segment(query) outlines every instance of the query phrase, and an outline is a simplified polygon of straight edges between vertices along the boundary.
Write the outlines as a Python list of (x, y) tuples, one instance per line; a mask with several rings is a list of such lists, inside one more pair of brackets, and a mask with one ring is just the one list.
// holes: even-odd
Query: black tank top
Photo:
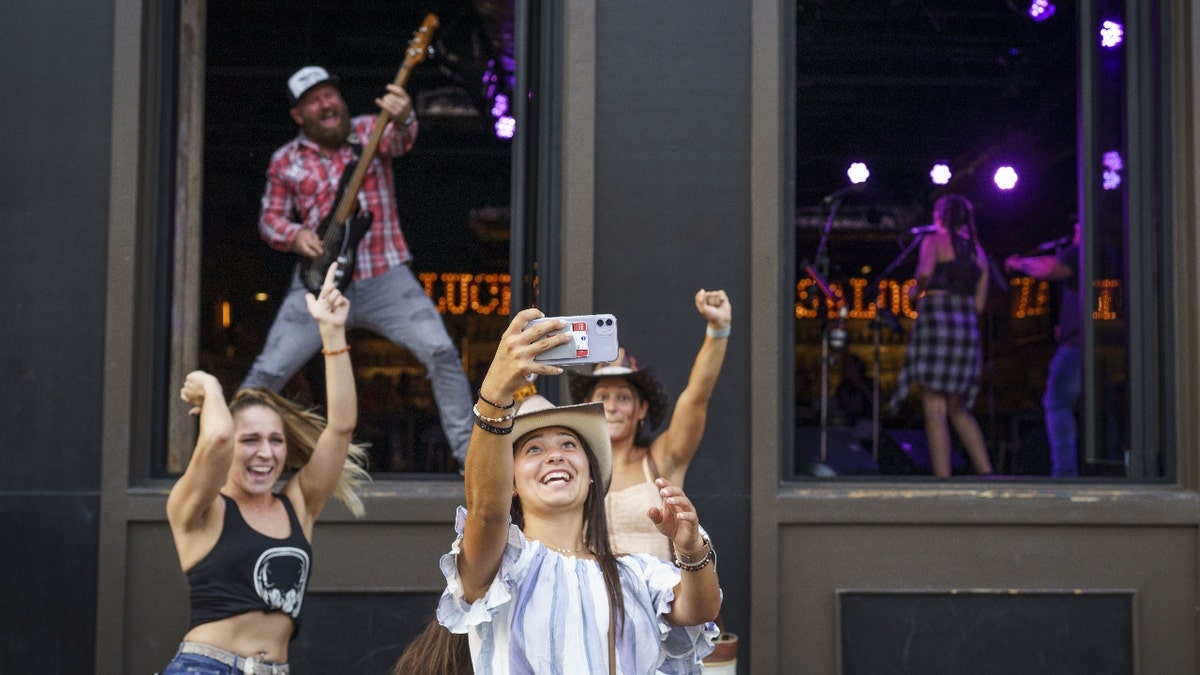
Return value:
[(223, 529), (214, 548), (186, 574), (190, 590), (191, 611), (189, 629), (202, 624), (253, 611), (284, 612), (294, 619), (293, 639), (298, 632), (300, 611), (311, 569), (311, 546), (305, 537), (292, 505), (284, 494), (278, 495), (287, 512), (291, 531), (287, 538), (277, 539), (266, 536), (250, 527), (242, 517), (235, 500), (222, 494), (225, 505)]
[(955, 254), (953, 260), (936, 263), (926, 290), (942, 290), (954, 295), (973, 295), (978, 281), (982, 273), (974, 259), (971, 242), (956, 235), (952, 234), (951, 239)]

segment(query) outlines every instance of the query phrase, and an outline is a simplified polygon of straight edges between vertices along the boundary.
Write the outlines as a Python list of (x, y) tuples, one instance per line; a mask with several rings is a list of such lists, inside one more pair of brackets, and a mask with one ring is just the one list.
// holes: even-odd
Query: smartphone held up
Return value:
[(612, 314), (571, 315), (570, 316), (548, 317), (532, 320), (529, 325), (550, 321), (562, 321), (565, 325), (563, 329), (549, 333), (547, 337), (565, 332), (571, 335), (572, 340), (549, 350), (537, 356), (535, 360), (555, 365), (564, 366), (593, 363), (604, 363), (616, 360), (618, 353), (617, 320)]

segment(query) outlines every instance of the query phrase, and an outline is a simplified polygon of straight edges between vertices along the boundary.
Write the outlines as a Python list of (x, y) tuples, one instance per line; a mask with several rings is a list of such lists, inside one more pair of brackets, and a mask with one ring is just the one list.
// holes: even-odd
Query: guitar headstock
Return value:
[(439, 25), (439, 19), (435, 14), (429, 13), (415, 32), (406, 49), (405, 65), (410, 67), (424, 60), (433, 34)]

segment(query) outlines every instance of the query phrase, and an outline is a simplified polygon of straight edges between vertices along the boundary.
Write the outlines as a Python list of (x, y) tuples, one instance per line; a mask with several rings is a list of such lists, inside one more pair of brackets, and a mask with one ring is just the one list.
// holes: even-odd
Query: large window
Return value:
[[(193, 205), (199, 215), (178, 216), (189, 207), (175, 204), (177, 240), (200, 235), (191, 253), (177, 257), (175, 268), (175, 312), (187, 316), (172, 336), (174, 361), (190, 362), (217, 375), (229, 393), (236, 390), (262, 346), (290, 280), (297, 256), (276, 251), (260, 239), (257, 226), (268, 161), (275, 149), (297, 135), (285, 87), (287, 79), (299, 66), (318, 63), (337, 76), (351, 115), (379, 114), (373, 101), (397, 75), (411, 37), (429, 12), (440, 20), (424, 56), (411, 71), (406, 85), (419, 120), (419, 136), (412, 151), (394, 162), (399, 219), (412, 256), (411, 268), (433, 300), (458, 348), (469, 380), (477, 387), (512, 307), (509, 254), (515, 69), (514, 6), (511, 1), (366, 3), (269, 0), (251, 3), (182, 3), (179, 72), (168, 72), (186, 96), (189, 77), (199, 79), (202, 105), (181, 105), (179, 128), (202, 137), (202, 163), (187, 155), (188, 138), (175, 139), (176, 171), (202, 174), (202, 198)], [(357, 439), (369, 443), (372, 474), (457, 474), (422, 365), (409, 352), (372, 333), (358, 329), (350, 334), (361, 410)], [(323, 403), (322, 363), (314, 359), (284, 386), (284, 394), (319, 408)], [(168, 473), (180, 471), (190, 423), (175, 419), (171, 454), (161, 467)], [(190, 274), (184, 257), (199, 255), (199, 270)], [(163, 193), (162, 200), (177, 201), (182, 197)]]
[[(978, 238), (988, 256), (989, 293), (979, 321), (981, 382), (972, 410), (996, 473), (1032, 479), (1055, 474), (1051, 441), (1064, 417), (1047, 417), (1043, 399), (1068, 398), (1067, 416), (1077, 426), (1077, 475), (1063, 474), (1072, 480), (1171, 479), (1174, 470), (1163, 458), (1171, 440), (1159, 435), (1168, 371), (1160, 361), (1165, 293), (1161, 176), (1161, 40), (1155, 3), (958, 0), (883, 2), (798, 3), (797, 8), (797, 147), (795, 333), (796, 446), (789, 463), (796, 476), (929, 476), (932, 468), (922, 400), (916, 387), (897, 407), (890, 406), (920, 306), (909, 299), (921, 239), (931, 229), (933, 204), (944, 194), (960, 193), (974, 204)], [(1077, 312), (1068, 311), (1074, 281), (1048, 280), (1005, 268), (1005, 259), (1055, 256), (1069, 248), (1077, 221), (1081, 230)], [(1060, 368), (1064, 311), (1081, 328), (1078, 397), (1056, 389), (1045, 396), (1052, 367)], [(956, 433), (951, 465), (957, 477), (974, 473)]]

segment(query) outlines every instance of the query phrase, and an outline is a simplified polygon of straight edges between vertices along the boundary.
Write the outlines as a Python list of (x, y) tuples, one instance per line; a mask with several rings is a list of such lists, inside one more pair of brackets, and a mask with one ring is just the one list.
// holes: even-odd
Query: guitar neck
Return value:
[[(357, 196), (369, 167), (376, 153), (386, 127), (390, 120), (390, 113), (386, 110), (381, 110), (376, 119), (375, 125), (350, 178), (346, 184), (345, 190), (334, 212), (334, 222), (342, 223), (357, 210)], [(413, 67), (424, 59), (424, 51), (429, 42), (432, 32), (438, 25), (437, 17), (433, 14), (429, 14), (406, 49), (406, 57), (399, 69), (393, 83), (399, 87), (405, 86)]]

